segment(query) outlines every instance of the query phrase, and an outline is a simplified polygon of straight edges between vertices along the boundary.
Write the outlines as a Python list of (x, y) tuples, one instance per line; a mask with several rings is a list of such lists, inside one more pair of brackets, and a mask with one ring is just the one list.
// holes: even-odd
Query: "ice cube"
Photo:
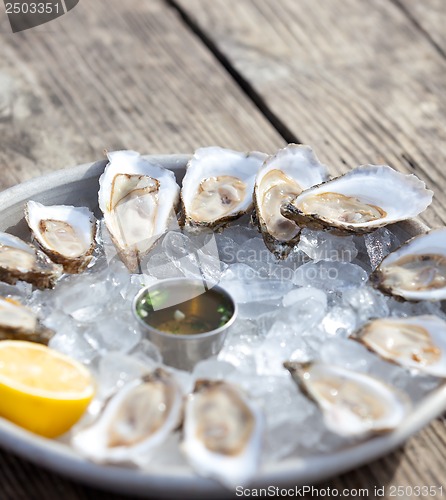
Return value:
[(134, 274), (130, 276), (130, 280), (127, 285), (120, 290), (120, 294), (122, 298), (128, 303), (133, 300), (136, 295), (142, 288), (153, 285), (159, 280), (147, 274)]
[(289, 292), (283, 297), (282, 302), (284, 307), (289, 307), (304, 301), (308, 301), (312, 303), (316, 304), (317, 307), (322, 307), (324, 310), (327, 306), (327, 298), (326, 294), (322, 291), (318, 289), (311, 287), (305, 287), (301, 288), (295, 289)]
[(236, 264), (230, 266), (227, 271), (223, 274), (220, 284), (223, 288), (227, 289), (236, 302), (245, 303), (259, 301), (273, 301), (279, 299), (293, 287), (291, 281), (285, 281), (274, 279), (266, 279), (259, 276), (257, 272), (245, 264)]
[(142, 339), (137, 345), (130, 350), (129, 355), (133, 357), (141, 362), (150, 366), (154, 366), (158, 365), (162, 363), (162, 357), (160, 352), (158, 348), (151, 342), (147, 339)]
[(215, 239), (218, 247), (219, 257), (221, 261), (227, 264), (234, 264), (239, 261), (238, 254), (240, 247), (233, 239), (226, 235), (226, 233), (215, 234)]
[(211, 251), (210, 253), (207, 248), (197, 250), (197, 255), (200, 269), (200, 273), (202, 278), (206, 283), (209, 288), (217, 284), (228, 267), (228, 265), (221, 261), (217, 252), (217, 256)]
[[(71, 357), (83, 363), (88, 364), (97, 356), (97, 351), (82, 334), (82, 331), (70, 317), (58, 312), (54, 312), (51, 318), (47, 318), (45, 324), (49, 327), (54, 329), (56, 333), (51, 339), (49, 343), (50, 347)], [(61, 317), (57, 322), (54, 317), (57, 315)]]
[(100, 399), (104, 399), (117, 390), (118, 390), (131, 381), (141, 377), (145, 374), (150, 373), (155, 367), (155, 365), (150, 366), (133, 357), (121, 353), (114, 352), (106, 354), (100, 358), (98, 365), (97, 381), (98, 385)]
[(351, 307), (347, 307), (336, 306), (329, 310), (329, 311), (322, 321), (321, 325), (325, 332), (330, 336), (348, 337), (357, 327), (357, 315)]
[(128, 352), (137, 345), (141, 338), (141, 334), (137, 325), (130, 312), (121, 311), (119, 315), (104, 314), (98, 317), (94, 322), (87, 326), (83, 334), (87, 341), (94, 346), (98, 353), (104, 354), (111, 351), (115, 351)]
[(227, 265), (221, 262), (217, 244), (213, 233), (204, 233), (197, 235), (189, 235), (176, 231), (171, 231), (165, 234), (162, 245), (165, 255), (176, 268), (180, 271), (183, 276), (190, 278), (197, 278), (204, 279), (209, 287), (213, 286), (220, 280), (222, 273), (226, 270)]
[(343, 297), (344, 303), (347, 307), (350, 306), (356, 312), (358, 323), (359, 324), (363, 323), (369, 319), (385, 317), (389, 315), (389, 309), (386, 297), (379, 292), (369, 287), (364, 287), (356, 289), (350, 289), (343, 291)]
[(147, 260), (147, 264), (144, 273), (158, 279), (166, 279), (171, 278), (184, 277), (184, 273), (167, 257), (164, 253), (156, 251), (152, 251)]
[(54, 307), (75, 318), (80, 321), (87, 321), (102, 312), (110, 300), (110, 286), (106, 279), (107, 275), (103, 272), (96, 275), (85, 274), (68, 276), (60, 281), (57, 286), (57, 293), (54, 293), (53, 300)]
[(239, 253), (239, 262), (241, 262), (248, 265), (257, 264), (260, 262), (267, 263), (275, 263), (277, 259), (274, 256), (267, 248), (264, 243), (263, 239), (258, 235), (255, 237), (250, 239), (243, 244)]
[(194, 391), (194, 383), (195, 381), (193, 377), (191, 372), (178, 369), (168, 366), (170, 367), (166, 367), (167, 371), (173, 375), (180, 388), (183, 392), (183, 394), (188, 394)]
[(303, 265), (295, 271), (293, 282), (297, 285), (302, 286), (310, 286), (327, 290), (335, 290), (341, 288), (356, 287), (366, 282), (367, 278), (367, 272), (359, 266), (351, 263), (331, 261), (320, 261), (315, 263), (311, 262)]
[(224, 345), (218, 356), (218, 360), (230, 363), (242, 372), (251, 372), (255, 373), (256, 368), (254, 356), (254, 351), (257, 346), (261, 344), (266, 334), (261, 322), (255, 321), (243, 320), (239, 318), (229, 329)]
[[(231, 374), (233, 382), (241, 386), (247, 393), (252, 400), (264, 413), (267, 429), (265, 446), (262, 455), (262, 462), (274, 462), (289, 455), (297, 448), (297, 443), (301, 441), (302, 435), (310, 432), (313, 439), (317, 441), (323, 429), (322, 425), (314, 426), (310, 423), (316, 417), (317, 422), (317, 411), (314, 405), (302, 395), (286, 370), (282, 367), (283, 371), (280, 376), (269, 375), (261, 376), (244, 375), (238, 376)], [(290, 436), (296, 436), (299, 435), (299, 440), (290, 439)], [(306, 433), (301, 433), (304, 428)]]
[(274, 319), (277, 315), (281, 314), (280, 299), (272, 301), (260, 301), (240, 303), (238, 305), (238, 317), (241, 319), (257, 319), (262, 316), (266, 316)]
[(255, 237), (261, 238), (257, 229), (251, 226), (239, 223), (235, 223), (230, 225), (224, 229), (224, 235), (232, 239), (237, 245), (241, 246), (247, 241)]
[(375, 269), (388, 254), (397, 248), (398, 244), (398, 241), (393, 233), (388, 228), (379, 228), (373, 232), (365, 235), (364, 240), (372, 269)]
[(98, 248), (99, 251), (96, 260), (90, 268), (92, 270), (103, 265), (103, 257), (105, 258), (106, 262), (110, 262), (115, 259), (117, 259), (117, 251), (110, 234), (106, 226), (104, 219), (101, 219), (99, 223), (97, 239), (99, 243)]
[(165, 254), (171, 261), (175, 262), (188, 257), (195, 249), (195, 247), (188, 235), (179, 231), (169, 231), (164, 235), (161, 246)]
[(370, 368), (376, 361), (376, 357), (361, 344), (351, 339), (334, 338), (325, 341), (321, 347), (319, 354), (320, 360), (328, 364), (334, 364), (342, 367), (346, 369), (363, 372), (368, 372)]
[(298, 248), (316, 262), (321, 260), (350, 262), (357, 257), (358, 251), (353, 240), (353, 236), (338, 236), (326, 231), (318, 231), (304, 228), (301, 232)]
[(254, 353), (257, 369), (257, 373), (261, 375), (271, 375), (286, 376), (283, 366), (283, 362), (289, 360), (293, 353), (306, 353), (308, 357), (312, 357), (308, 344), (301, 332), (305, 330), (306, 325), (303, 326), (298, 323), (288, 323), (278, 320), (273, 325), (262, 344), (256, 349)]
[(231, 373), (235, 371), (235, 366), (225, 361), (214, 359), (208, 359), (199, 362), (194, 368), (192, 374), (193, 378), (196, 380), (202, 379), (207, 380), (221, 380), (227, 378)]
[(284, 323), (288, 325), (289, 329), (294, 334), (308, 331), (317, 326), (325, 315), (327, 307), (327, 298), (325, 293), (321, 290), (311, 287), (303, 287), (303, 288), (292, 290), (283, 298), (283, 304), (285, 308), (280, 316), (280, 320)]

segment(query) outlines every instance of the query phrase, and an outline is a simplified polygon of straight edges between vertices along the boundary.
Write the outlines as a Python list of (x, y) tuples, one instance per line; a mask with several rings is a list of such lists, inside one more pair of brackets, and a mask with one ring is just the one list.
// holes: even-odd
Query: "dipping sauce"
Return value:
[[(230, 320), (234, 313), (234, 309), (232, 303), (228, 297), (217, 291), (210, 289), (195, 295), (193, 289), (191, 294), (193, 297), (187, 300), (180, 300), (185, 293), (185, 288), (180, 290), (170, 289), (154, 290), (140, 297), (136, 305), (136, 312), (143, 321), (152, 327), (160, 331), (178, 335), (195, 335), (213, 331), (223, 326)], [(177, 293), (179, 300), (174, 300)]]

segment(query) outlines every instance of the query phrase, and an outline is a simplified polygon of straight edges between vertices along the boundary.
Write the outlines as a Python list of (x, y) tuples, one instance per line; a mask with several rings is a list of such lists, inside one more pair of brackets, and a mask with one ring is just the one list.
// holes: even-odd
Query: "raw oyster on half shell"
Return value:
[(22, 340), (41, 343), (47, 345), (54, 334), (53, 331), (43, 326), (34, 312), (21, 304), (21, 303), (13, 299), (0, 297), (0, 340)]
[(216, 479), (229, 487), (245, 484), (255, 473), (259, 464), (264, 422), (263, 415), (235, 386), (223, 381), (198, 380), (193, 394), (189, 394), (185, 407), (185, 418), (183, 428), (183, 441), (181, 447), (189, 462), (198, 474)]
[(135, 463), (144, 462), (180, 423), (182, 404), (182, 393), (177, 383), (171, 374), (159, 367), (154, 372), (127, 384), (116, 393), (106, 402), (102, 411), (96, 421), (88, 427), (78, 432), (72, 439), (72, 444), (77, 451), (94, 461), (101, 463)]
[(91, 261), (95, 246), (96, 220), (88, 208), (59, 205), (60, 206), (46, 206), (34, 201), (28, 201), (25, 210), (25, 216), (36, 243), (50, 257), (52, 261), (63, 265), (65, 273), (81, 273)]
[(431, 231), (413, 238), (385, 257), (381, 263), (370, 277), (371, 283), (382, 291), (404, 299), (413, 301), (426, 300), (434, 301), (446, 299), (446, 228)]
[(417, 370), (438, 377), (446, 377), (446, 322), (433, 315), (423, 315), (414, 317), (396, 318), (395, 317), (378, 319), (368, 322), (357, 332), (351, 336), (384, 359), (408, 368)]
[(432, 191), (428, 190), (423, 182), (414, 175), (405, 175), (385, 165), (363, 165), (341, 176), (306, 190), (282, 208), (283, 215), (303, 226), (308, 226), (316, 229), (335, 228), (341, 232), (367, 233), (386, 225), (415, 217), (425, 210), (431, 203), (433, 195)]
[(0, 280), (13, 285), (19, 280), (28, 282), (34, 285), (38, 288), (52, 288), (59, 277), (62, 275), (63, 267), (52, 262), (47, 255), (19, 238), (10, 234), (0, 232)]
[(134, 151), (119, 151), (108, 154), (109, 162), (104, 172), (100, 178), (99, 206), (104, 215), (104, 221), (117, 250), (118, 254), (131, 272), (140, 272), (141, 261), (160, 237), (169, 229), (177, 227), (175, 209), (179, 200), (179, 189), (173, 172), (147, 160)]
[(409, 399), (384, 383), (368, 375), (359, 373), (336, 366), (317, 362), (313, 363), (300, 363), (291, 361), (284, 363), (285, 368), (289, 370), (294, 380), (304, 393), (319, 406), (323, 414), (326, 426), (333, 432), (346, 437), (365, 437), (373, 434), (386, 432), (397, 428), (406, 416), (409, 408)]
[(279, 257), (285, 257), (299, 239), (300, 227), (293, 221), (284, 217), (281, 212), (281, 207), (289, 203), (304, 190), (327, 179), (328, 173), (326, 167), (320, 163), (309, 146), (291, 144), (267, 159), (257, 174), (254, 191), (254, 197), (256, 212), (256, 220), (262, 233), (265, 244), (269, 250)]
[(237, 218), (251, 210), (253, 203), (252, 198), (256, 173), (268, 155), (258, 152), (244, 153), (218, 147), (209, 147), (197, 149), (187, 166), (186, 174), (183, 180), (181, 194), (184, 222), (187, 227), (202, 227), (217, 228)]

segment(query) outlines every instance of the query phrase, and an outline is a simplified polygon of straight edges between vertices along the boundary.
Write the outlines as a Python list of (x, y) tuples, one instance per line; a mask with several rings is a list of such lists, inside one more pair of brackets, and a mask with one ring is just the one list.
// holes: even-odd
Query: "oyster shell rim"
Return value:
[[(404, 417), (403, 415), (400, 421), (392, 426), (383, 424), (379, 427), (372, 426), (364, 429), (360, 432), (352, 433), (347, 433), (337, 432), (333, 426), (325, 420), (326, 411), (308, 386), (304, 380), (303, 372), (312, 368), (312, 366), (319, 366), (336, 370), (344, 374), (351, 379), (353, 374), (366, 383), (368, 379), (374, 384), (383, 390), (388, 392), (388, 396), (394, 396), (395, 402), (395, 406), (399, 405), (403, 412), (406, 416), (413, 409), (413, 405), (410, 399), (406, 393), (374, 376), (367, 373), (360, 372), (342, 367), (333, 363), (327, 363), (317, 360), (300, 363), (295, 361), (285, 361), (283, 365), (290, 373), (294, 382), (306, 397), (316, 405), (321, 413), (326, 425), (327, 429), (334, 433), (344, 437), (351, 437), (357, 439), (367, 440), (374, 436), (387, 434), (397, 429)], [(389, 420), (389, 416), (385, 415), (384, 420)], [(379, 420), (383, 420), (382, 416)]]
[[(371, 273), (368, 280), (372, 285), (375, 288), (379, 290), (386, 295), (390, 296), (401, 302), (418, 302), (422, 300), (427, 301), (436, 302), (446, 299), (446, 287), (438, 290), (445, 290), (445, 298), (418, 298), (414, 297), (410, 298), (402, 294), (395, 293), (392, 286), (387, 286), (383, 284), (383, 274), (380, 268), (387, 259), (407, 247), (415, 241), (437, 232), (445, 232), (446, 236), (446, 227), (442, 228), (433, 228), (429, 229), (423, 228), (424, 232), (418, 234), (410, 238), (400, 245), (386, 256)], [(416, 218), (405, 221), (400, 221), (397, 223), (406, 222), (411, 222), (415, 221), (419, 224), (422, 224)], [(445, 255), (446, 257), (446, 250)]]
[[(181, 207), (179, 220), (180, 226), (190, 231), (198, 230), (207, 228), (215, 231), (219, 231), (223, 229), (231, 222), (253, 211), (254, 207), (253, 193), (255, 186), (255, 179), (258, 171), (269, 156), (268, 154), (256, 150), (248, 151), (239, 151), (218, 146), (198, 147), (187, 161), (185, 168), (185, 173), (180, 188), (180, 207)], [(184, 181), (188, 173), (191, 163), (195, 160), (198, 153), (210, 149), (217, 149), (224, 152), (235, 153), (245, 159), (252, 157), (263, 161), (255, 172), (247, 178), (253, 177), (253, 190), (251, 194), (248, 191), (246, 196), (252, 198), (246, 209), (238, 210), (232, 214), (228, 214), (210, 223), (208, 222), (195, 221), (187, 215), (186, 205), (184, 200), (183, 191)]]
[[(348, 338), (361, 344), (370, 352), (381, 359), (394, 365), (399, 366), (407, 370), (415, 370), (426, 376), (431, 376), (440, 379), (446, 379), (446, 366), (444, 375), (439, 375), (438, 372), (434, 373), (425, 369), (424, 366), (404, 364), (393, 358), (375, 350), (372, 346), (364, 341), (363, 336), (364, 338), (363, 330), (377, 321), (384, 320), (390, 320), (396, 323), (400, 321), (404, 323), (410, 323), (410, 320), (416, 319), (421, 320), (425, 318), (434, 318), (439, 322), (443, 323), (446, 331), (446, 321), (435, 315), (431, 314), (425, 314), (417, 316), (395, 317), (373, 318), (363, 324), (348, 336)], [(446, 341), (445, 343), (445, 349), (446, 347)]]
[[(258, 204), (257, 196), (258, 188), (258, 177), (267, 166), (289, 150), (305, 150), (311, 156), (314, 161), (318, 163), (318, 169), (321, 177), (325, 177), (325, 183), (329, 178), (328, 166), (320, 162), (312, 147), (306, 144), (290, 143), (284, 147), (279, 149), (273, 154), (268, 156), (257, 172), (254, 186), (253, 197), (254, 209), (253, 220), (253, 224), (258, 227), (263, 239), (265, 246), (279, 259), (286, 259), (292, 250), (294, 246), (296, 246), (300, 240), (300, 232), (302, 228), (296, 221), (294, 221), (299, 230), (295, 236), (291, 240), (285, 241), (279, 240), (268, 232), (266, 224), (260, 216), (261, 210)], [(281, 214), (284, 215), (281, 208)], [(317, 184), (310, 187), (318, 186)], [(302, 189), (301, 193), (306, 190)]]
[(67, 257), (60, 253), (45, 246), (41, 239), (36, 235), (31, 227), (29, 211), (29, 201), (35, 201), (33, 200), (29, 200), (24, 209), (25, 217), (32, 235), (32, 242), (56, 264), (62, 265), (65, 273), (74, 274), (82, 273), (87, 268), (93, 257), (96, 246), (96, 238), (98, 230), (98, 221), (91, 210), (86, 207), (80, 207), (68, 205), (44, 205), (39, 202), (34, 202), (46, 207), (57, 207), (62, 206), (76, 209), (81, 208), (85, 208), (90, 212), (91, 232), (91, 243), (86, 252), (79, 256), (71, 258)]
[[(351, 233), (360, 235), (369, 233), (381, 227), (413, 219), (417, 217), (427, 209), (432, 203), (434, 192), (427, 188), (425, 182), (414, 174), (405, 174), (385, 164), (362, 164), (350, 170), (345, 173), (331, 178), (319, 184), (313, 186), (305, 190), (288, 204), (282, 207), (281, 212), (285, 217), (295, 221), (298, 225), (312, 229), (319, 230), (325, 230), (329, 229), (338, 231), (340, 235), (351, 234)], [(294, 202), (302, 195), (308, 194), (308, 192), (316, 190), (331, 182), (340, 180), (346, 176), (353, 177), (354, 172), (359, 172), (367, 170), (378, 170), (379, 167), (393, 173), (391, 175), (397, 174), (403, 177), (414, 186), (417, 184), (420, 189), (424, 189), (431, 200), (426, 207), (415, 215), (411, 215), (407, 217), (389, 220), (385, 220), (385, 218), (377, 219), (366, 225), (343, 223), (339, 221), (334, 221), (315, 213), (305, 213), (294, 205)]]

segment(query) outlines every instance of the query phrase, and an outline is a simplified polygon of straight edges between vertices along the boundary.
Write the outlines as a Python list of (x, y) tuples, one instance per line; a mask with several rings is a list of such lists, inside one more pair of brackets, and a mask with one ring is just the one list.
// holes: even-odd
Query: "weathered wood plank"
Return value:
[(427, 222), (438, 227), (446, 221), (446, 198), (443, 194), (446, 184), (443, 171), (446, 158), (446, 103), (443, 98), (446, 90), (446, 62), (398, 7), (388, 0), (349, 0), (334, 2), (319, 0), (247, 0), (241, 2), (237, 0), (172, 0), (188, 17), (187, 21), (212, 41), (223, 55), (233, 63), (241, 78), (246, 79), (275, 115), (281, 118), (296, 137), (303, 142), (313, 145), (321, 159), (331, 165), (334, 172), (341, 172), (358, 164), (387, 162), (403, 172), (414, 172), (436, 191), (436, 201), (423, 218)]
[(264, 149), (270, 152), (285, 142), (197, 38), (181, 22), (175, 12), (161, 1), (142, 2), (135, 0), (98, 0), (94, 2), (82, 2), (70, 13), (48, 24), (22, 33), (12, 34), (3, 22), (0, 28), (0, 164), (1, 170), (0, 189), (48, 171), (101, 158), (103, 149), (133, 148), (146, 153), (189, 152), (200, 146), (214, 144), (240, 149)]
[[(445, 174), (446, 104), (443, 98), (446, 88), (446, 64), (441, 56), (399, 7), (386, 0), (327, 2), (320, 0), (279, 0), (273, 3), (266, 0), (215, 0), (211, 3), (204, 0), (174, 0), (173, 4), (177, 6), (188, 24), (213, 48), (216, 54), (232, 63), (240, 78), (246, 80), (269, 109), (284, 122), (295, 137), (314, 146), (321, 159), (331, 165), (334, 172), (342, 172), (358, 164), (386, 162), (404, 172), (416, 172), (436, 193), (436, 200), (433, 206), (422, 218), (431, 225), (444, 225), (446, 218)], [(437, 421), (409, 441), (404, 449), (368, 466), (330, 481), (326, 485), (340, 488), (386, 486), (446, 485), (443, 471), (446, 432), (443, 421)]]
[(414, 24), (419, 26), (427, 38), (431, 39), (434, 45), (444, 57), (446, 54), (446, 3), (442, 0), (393, 0), (412, 20)]

